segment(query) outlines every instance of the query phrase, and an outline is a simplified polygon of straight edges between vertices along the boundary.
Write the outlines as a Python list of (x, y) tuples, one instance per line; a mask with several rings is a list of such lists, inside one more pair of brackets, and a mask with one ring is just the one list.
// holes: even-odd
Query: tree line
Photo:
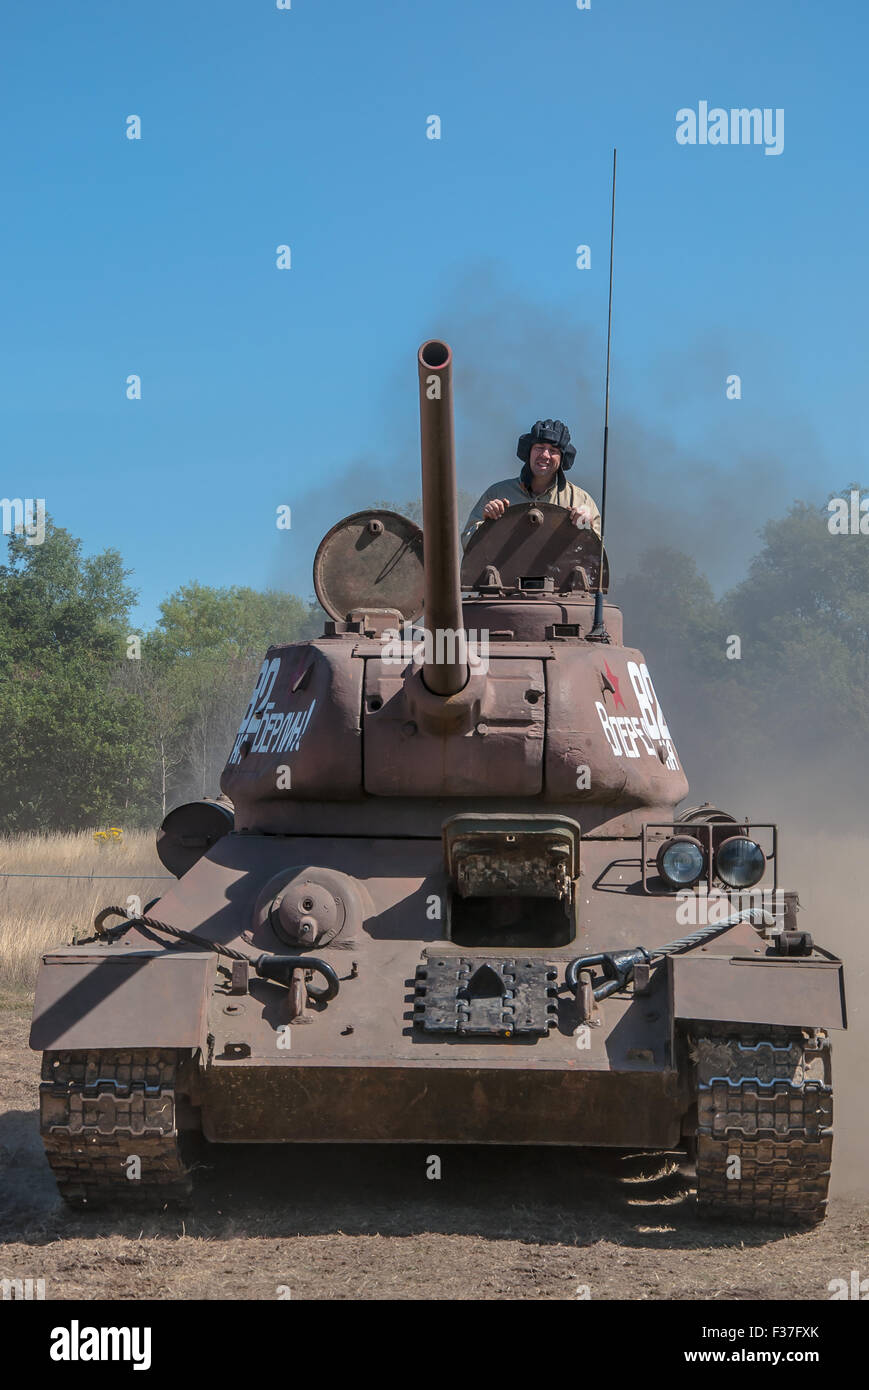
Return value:
[(185, 584), (162, 603), (155, 628), (142, 633), (130, 624), (136, 596), (117, 549), (83, 557), (80, 542), (48, 518), (42, 545), (28, 545), (23, 535), (9, 537), (7, 562), (0, 567), (0, 727), (4, 733), (0, 783), (0, 828), (4, 832), (85, 828), (97, 825), (154, 826), (171, 806), (194, 797), (217, 794), (219, 777), (264, 654), (269, 644), (306, 638), (322, 630), (320, 606), (289, 594)]

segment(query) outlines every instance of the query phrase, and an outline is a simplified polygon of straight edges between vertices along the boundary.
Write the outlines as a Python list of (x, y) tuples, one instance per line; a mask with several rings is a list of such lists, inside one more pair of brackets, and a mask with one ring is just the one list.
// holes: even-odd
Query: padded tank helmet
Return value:
[(565, 471), (572, 467), (576, 453), (575, 447), (570, 444), (570, 432), (566, 425), (559, 420), (546, 419), (537, 421), (530, 432), (520, 436), (517, 448), (517, 456), (523, 463), (528, 464), (530, 460), (530, 452), (533, 445), (539, 443), (548, 443), (561, 449), (561, 469)]

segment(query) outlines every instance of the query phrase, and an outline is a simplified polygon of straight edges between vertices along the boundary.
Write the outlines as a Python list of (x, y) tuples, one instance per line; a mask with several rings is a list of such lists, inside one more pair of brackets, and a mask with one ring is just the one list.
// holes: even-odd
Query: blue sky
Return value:
[[(634, 566), (644, 540), (679, 535), (721, 585), (738, 576), (763, 521), (800, 495), (818, 498), (868, 476), (865, 432), (867, 187), (862, 105), (869, 24), (863, 3), (735, 0), (723, 6), (596, 0), (583, 12), (570, 0), (444, 0), (436, 5), (297, 0), (283, 12), (270, 0), (77, 5), (15, 2), (3, 6), (2, 177), (0, 388), (1, 495), (46, 497), (49, 511), (91, 550), (118, 547), (142, 596), (137, 620), (153, 623), (160, 599), (183, 583), (281, 585), (307, 595), (317, 539), (339, 517), (384, 496), (400, 500), (418, 494), (416, 347), (427, 336), (445, 336), (455, 348), (459, 481), (470, 493), (516, 471), (515, 438), (540, 415), (566, 418), (581, 449), (572, 477), (599, 494), (611, 150), (619, 147), (611, 446), (611, 550), (621, 570)], [(785, 109), (784, 150), (677, 145), (675, 112), (699, 103)], [(725, 400), (725, 376), (741, 375), (743, 400)], [(275, 507), (292, 506), (292, 530), (275, 530)], [(591, 245), (592, 269), (576, 270), (574, 247)], [(141, 375), (142, 400), (125, 399), (128, 374)], [(124, 137), (128, 114), (142, 118), (142, 140)], [(292, 270), (275, 268), (278, 245), (292, 246)], [(429, 115), (441, 116), (441, 140), (425, 138)]]

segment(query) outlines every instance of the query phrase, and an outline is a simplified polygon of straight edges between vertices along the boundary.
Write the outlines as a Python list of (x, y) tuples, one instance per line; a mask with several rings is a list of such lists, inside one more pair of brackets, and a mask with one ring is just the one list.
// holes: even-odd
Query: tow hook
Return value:
[(255, 970), (259, 977), (276, 982), (292, 990), (295, 971), (317, 971), (326, 979), (326, 985), (321, 988), (314, 988), (309, 982), (306, 987), (306, 992), (314, 1001), (325, 1003), (335, 998), (339, 990), (339, 979), (333, 968), (321, 959), (305, 956), (283, 956), (262, 954), (255, 961)]
[(593, 996), (595, 1001), (599, 1001), (626, 987), (633, 978), (635, 967), (642, 964), (648, 965), (651, 961), (650, 953), (643, 947), (607, 952), (576, 958), (568, 964), (565, 974), (566, 983), (576, 995), (580, 982), (580, 973), (596, 966), (603, 967), (600, 976), (592, 976)]

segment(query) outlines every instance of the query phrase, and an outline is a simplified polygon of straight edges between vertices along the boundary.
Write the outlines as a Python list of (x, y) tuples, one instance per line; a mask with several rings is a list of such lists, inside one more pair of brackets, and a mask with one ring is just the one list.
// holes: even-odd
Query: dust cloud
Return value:
[[(429, 319), (397, 351), (370, 389), (382, 401), (383, 431), (349, 464), (328, 469), (329, 485), (314, 484), (297, 495), (292, 487), (293, 515), (305, 519), (292, 552), (276, 544), (269, 577), (274, 586), (307, 595), (314, 553), (321, 536), (339, 519), (382, 498), (414, 498), (420, 495), (416, 350), (427, 337), (442, 337), (453, 350), (458, 487), (476, 496), (494, 481), (517, 474), (516, 441), (539, 418), (560, 418), (568, 424), (578, 455), (569, 476), (600, 501), (604, 394), (605, 326), (577, 322), (575, 312), (543, 307), (517, 294), (492, 267), (480, 266), (457, 278)], [(646, 545), (670, 544), (697, 558), (716, 589), (741, 577), (763, 522), (808, 485), (813, 469), (812, 432), (791, 408), (784, 419), (743, 401), (726, 409), (721, 348), (713, 342), (692, 345), (680, 359), (634, 368), (621, 353), (619, 316), (616, 310), (610, 412), (607, 544), (614, 575), (626, 572)], [(709, 426), (700, 442), (679, 441), (666, 425), (682, 419), (682, 387), (694, 414), (708, 404)], [(637, 375), (646, 399), (655, 400), (656, 425), (647, 423), (630, 387)]]

